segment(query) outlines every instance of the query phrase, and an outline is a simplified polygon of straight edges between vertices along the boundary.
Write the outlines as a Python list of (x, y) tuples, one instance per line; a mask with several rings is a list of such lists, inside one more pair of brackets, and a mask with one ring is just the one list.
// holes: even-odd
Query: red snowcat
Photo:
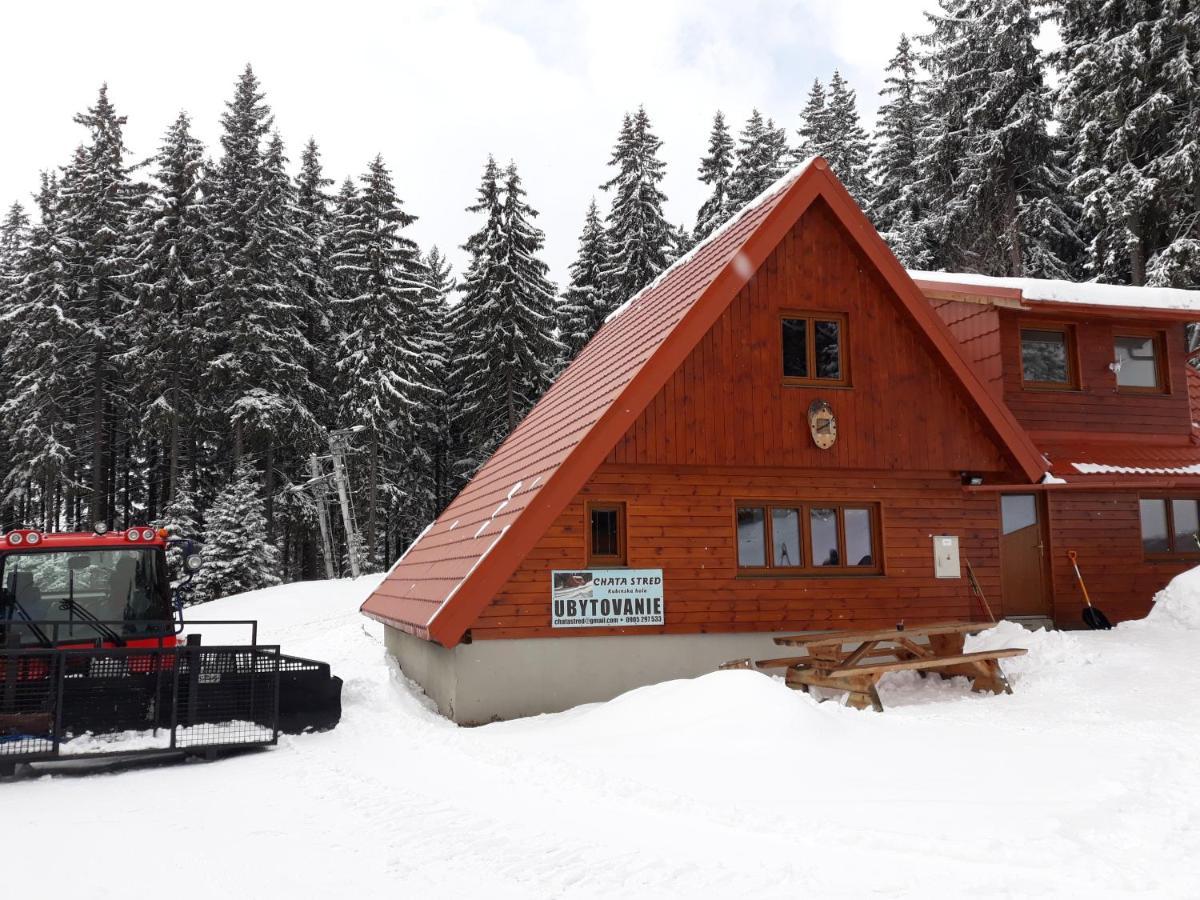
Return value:
[[(182, 601), (203, 561), (192, 540), (171, 538), (166, 531), (141, 526), (113, 534), (100, 525), (92, 533), (46, 533), (25, 529), (0, 534), (0, 776), (12, 774), (19, 763), (167, 752), (211, 757), (237, 749), (276, 744), (279, 734), (331, 729), (340, 720), (342, 683), (323, 662), (282, 655), (278, 646), (259, 644), (254, 620), (188, 620), (185, 641)], [(211, 625), (248, 634), (250, 643), (205, 645), (196, 629)], [(168, 548), (180, 568), (175, 584), (170, 581)]]

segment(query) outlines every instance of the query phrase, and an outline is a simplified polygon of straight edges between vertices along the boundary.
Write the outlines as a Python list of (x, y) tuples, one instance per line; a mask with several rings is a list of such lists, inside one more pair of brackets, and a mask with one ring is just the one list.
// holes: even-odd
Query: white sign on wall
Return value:
[(661, 569), (595, 569), (570, 571), (552, 570), (552, 628), (611, 626), (647, 626), (664, 624), (663, 573)]

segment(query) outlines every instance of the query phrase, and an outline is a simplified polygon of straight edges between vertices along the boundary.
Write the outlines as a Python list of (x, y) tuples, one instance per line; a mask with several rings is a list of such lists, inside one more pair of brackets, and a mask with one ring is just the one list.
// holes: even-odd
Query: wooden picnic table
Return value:
[[(944, 677), (965, 676), (971, 680), (972, 690), (1013, 693), (998, 660), (1025, 654), (1027, 649), (1013, 648), (964, 653), (965, 635), (992, 627), (992, 623), (959, 621), (871, 630), (852, 630), (779, 637), (774, 639), (777, 645), (803, 648), (807, 655), (757, 661), (754, 665), (761, 669), (786, 668), (785, 681), (789, 687), (806, 691), (812, 686), (848, 692), (850, 705), (860, 709), (871, 706), (877, 711), (883, 711), (876, 685), (885, 673), (913, 669), (923, 674), (934, 672)], [(724, 666), (750, 668), (749, 659)]]

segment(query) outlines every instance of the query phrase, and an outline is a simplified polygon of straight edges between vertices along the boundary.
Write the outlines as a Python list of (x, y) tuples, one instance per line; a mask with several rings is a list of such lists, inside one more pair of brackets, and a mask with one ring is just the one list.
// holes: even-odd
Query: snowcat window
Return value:
[(99, 636), (97, 630), (86, 622), (88, 614), (101, 621), (113, 621), (112, 630), (125, 637), (162, 634), (171, 619), (170, 594), (161, 552), (145, 548), (43, 551), (9, 553), (0, 558), (0, 582), (6, 594), (0, 617), (19, 621), (24, 615), (31, 619), (63, 623), (57, 630), (58, 640), (93, 640)]

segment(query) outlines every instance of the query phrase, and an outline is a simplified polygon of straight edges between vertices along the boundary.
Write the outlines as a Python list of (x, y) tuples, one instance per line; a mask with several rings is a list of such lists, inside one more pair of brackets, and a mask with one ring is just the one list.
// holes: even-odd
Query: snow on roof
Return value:
[(1094, 477), (1098, 480), (1103, 476), (1105, 481), (1124, 480), (1113, 476), (1138, 476), (1183, 477), (1200, 475), (1200, 447), (1191, 443), (1158, 445), (1132, 441), (1128, 443), (1089, 442), (1055, 443), (1042, 443), (1042, 449), (1050, 462), (1053, 476), (1076, 482)]
[(1141, 287), (1048, 279), (986, 276), (970, 273), (943, 272), (910, 270), (909, 275), (917, 282), (936, 282), (951, 285), (973, 286), (985, 289), (1019, 290), (1023, 300), (1031, 302), (1067, 303), (1120, 308), (1200, 312), (1200, 291), (1158, 287)]
[(1080, 474), (1126, 474), (1149, 475), (1200, 475), (1200, 464), (1177, 467), (1137, 467), (1076, 462), (1071, 464)]

